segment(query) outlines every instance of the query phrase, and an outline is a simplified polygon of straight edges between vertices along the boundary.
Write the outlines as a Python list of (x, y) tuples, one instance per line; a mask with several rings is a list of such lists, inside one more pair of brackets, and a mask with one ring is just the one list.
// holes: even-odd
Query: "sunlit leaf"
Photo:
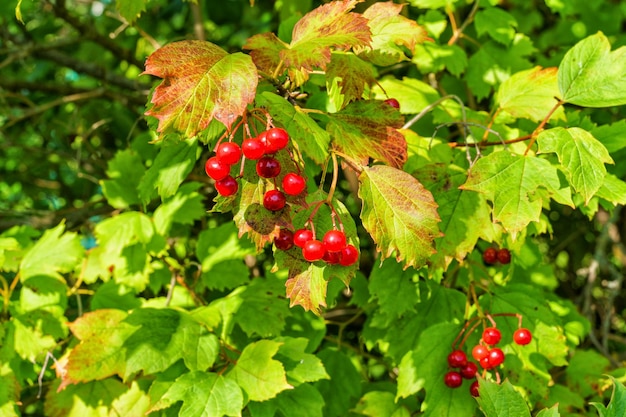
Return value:
[(511, 384), (507, 379), (499, 384), (495, 382), (483, 379), (479, 379), (479, 391), (480, 395), (476, 398), (481, 409), (484, 413), (486, 417), (530, 417), (531, 415), (527, 404), (521, 395)]

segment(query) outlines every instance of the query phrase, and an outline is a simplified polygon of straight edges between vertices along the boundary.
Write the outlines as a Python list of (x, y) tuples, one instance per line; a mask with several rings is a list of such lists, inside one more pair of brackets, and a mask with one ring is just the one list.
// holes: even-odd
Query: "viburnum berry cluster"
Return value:
[(511, 254), (508, 248), (501, 248), (489, 247), (483, 252), (482, 256), (484, 263), (488, 265), (494, 265), (498, 263), (503, 264), (509, 264), (511, 261)]
[[(492, 316), (514, 316), (518, 318), (518, 328), (513, 335), (513, 341), (519, 345), (527, 345), (532, 341), (532, 335), (529, 329), (522, 327), (522, 316), (518, 314), (502, 313), (493, 315), (487, 315), (486, 318), (491, 322), (491, 326), (485, 327), (478, 343), (471, 348), (471, 356), (476, 362), (469, 361), (463, 347), (469, 336), (475, 331), (482, 321), (477, 318), (467, 322), (453, 343), (452, 350), (447, 359), (449, 370), (444, 377), (444, 383), (451, 388), (457, 388), (461, 386), (464, 379), (470, 380), (475, 379), (480, 366), (483, 378), (487, 376), (488, 371), (495, 371), (496, 382), (500, 383), (500, 375), (497, 370), (505, 361), (506, 356), (502, 349), (496, 346), (502, 341), (502, 334)], [(479, 396), (479, 386), (478, 381), (473, 381), (469, 389), (471, 396)], [(476, 320), (475, 324), (470, 327), (471, 323)], [(462, 338), (461, 342), (457, 346), (457, 342)]]

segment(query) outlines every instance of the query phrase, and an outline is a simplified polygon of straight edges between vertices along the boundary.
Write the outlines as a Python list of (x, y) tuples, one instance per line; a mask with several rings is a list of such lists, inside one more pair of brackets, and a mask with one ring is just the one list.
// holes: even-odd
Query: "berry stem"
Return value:
[[(331, 153), (331, 155), (333, 166), (332, 180), (326, 201), (330, 207), (334, 214), (334, 209), (332, 209), (332, 200), (336, 187), (338, 179), (338, 165), (337, 156), (335, 153)], [(333, 224), (334, 226), (334, 219)]]

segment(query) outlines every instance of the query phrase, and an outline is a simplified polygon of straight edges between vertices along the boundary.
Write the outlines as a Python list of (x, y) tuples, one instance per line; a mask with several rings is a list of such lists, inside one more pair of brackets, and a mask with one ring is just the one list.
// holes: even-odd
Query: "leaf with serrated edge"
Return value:
[(607, 174), (604, 179), (603, 183), (596, 193), (596, 196), (604, 199), (616, 205), (619, 204), (626, 205), (626, 183), (622, 180), (611, 174)]
[(290, 307), (299, 305), (308, 311), (311, 311), (317, 315), (321, 314), (320, 307), (326, 307), (326, 295), (328, 283), (324, 277), (324, 267), (317, 266), (316, 264), (310, 263), (306, 269), (300, 269), (290, 268), (288, 279), (285, 284), (286, 288), (286, 294), (290, 301)]
[(360, 161), (367, 161), (370, 157), (376, 160), (381, 161), (396, 168), (401, 168), (407, 158), (407, 146), (405, 138), (397, 129), (403, 125), (403, 116), (395, 109), (379, 100), (355, 101), (345, 107), (342, 111), (332, 114), (326, 128), (333, 138), (333, 143), (343, 154)]
[(159, 49), (148, 57), (144, 73), (163, 78), (161, 84), (154, 90), (151, 100), (152, 105), (145, 114), (159, 118), (158, 132), (163, 133), (171, 129), (181, 132), (185, 137), (192, 137), (208, 126), (211, 120), (215, 118), (229, 128), (235, 120), (245, 112), (246, 106), (254, 100), (258, 79), (257, 71), (250, 56), (240, 53), (229, 54), (218, 46), (206, 41), (188, 40), (169, 44)]
[(415, 53), (415, 45), (427, 40), (426, 31), (413, 20), (400, 15), (403, 5), (390, 2), (376, 2), (366, 9), (363, 15), (367, 20), (372, 33), (371, 47), (357, 48), (357, 53), (361, 56), (377, 65), (386, 66), (395, 64), (404, 60), (408, 60), (404, 48), (408, 49), (411, 53)]
[(439, 217), (436, 204), (431, 193), (416, 179), (407, 173), (394, 168), (382, 165), (378, 165), (371, 167), (364, 167), (359, 177), (359, 196), (363, 202), (361, 217), (363, 225), (375, 241), (383, 259), (389, 257), (396, 251), (396, 260), (405, 262), (405, 268), (410, 266), (419, 267), (425, 264), (430, 256), (435, 252), (433, 248), (433, 240), (440, 235), (438, 227)]
[(265, 401), (275, 397), (279, 393), (285, 390), (294, 388), (287, 383), (285, 370), (280, 362), (272, 358), (278, 351), (280, 347), (280, 343), (268, 340), (260, 340), (245, 347), (232, 370), (227, 374), (227, 378), (235, 381), (246, 393), (249, 399), (253, 401)]
[(531, 416), (530, 411), (523, 397), (515, 389), (507, 379), (499, 384), (495, 382), (479, 379), (479, 395), (476, 399), (486, 417), (520, 417)]
[[(553, 67), (542, 69), (539, 66), (534, 68), (515, 73), (501, 84), (496, 94), (496, 102), (501, 110), (517, 118), (527, 118), (533, 121), (538, 122), (542, 121), (549, 113), (552, 108), (557, 104), (556, 98), (559, 94), (557, 82), (557, 69)], [(559, 107), (551, 116), (550, 119), (564, 119), (564, 114), (563, 107)]]
[(551, 197), (561, 204), (573, 205), (570, 194), (563, 191), (557, 173), (557, 169), (544, 159), (514, 155), (506, 151), (498, 151), (478, 160), (471, 169), (467, 181), (461, 188), (465, 190), (471, 190), (484, 193), (487, 199), (493, 203), (492, 219), (496, 222), (500, 222), (505, 229), (514, 236), (531, 222), (539, 220), (544, 200), (547, 196)]
[(203, 416), (241, 416), (244, 399), (240, 388), (235, 381), (214, 373), (208, 373), (201, 371), (192, 371), (177, 378), (164, 394), (149, 411), (151, 412), (167, 408), (179, 401), (184, 402), (178, 415), (182, 417)]
[[(334, 52), (332, 56), (326, 72), (326, 81), (329, 92), (329, 97), (333, 96), (332, 89), (337, 87), (343, 99), (341, 104), (346, 104), (358, 99), (362, 98), (366, 86), (371, 86), (376, 83), (375, 72), (374, 67), (369, 63), (363, 60), (352, 53)], [(344, 106), (337, 105), (338, 109)]]
[(559, 66), (558, 79), (558, 85), (564, 100), (569, 103), (587, 107), (602, 107), (617, 106), (626, 104), (626, 49), (625, 45), (614, 51), (610, 51), (611, 46), (607, 38), (601, 31), (582, 40), (572, 47), (565, 55)]
[(244, 45), (242, 49), (250, 50), (250, 54), (259, 71), (270, 76), (281, 63), (280, 52), (288, 47), (288, 45), (282, 41), (273, 33), (265, 33), (255, 35), (249, 38)]
[(537, 139), (539, 147), (538, 153), (556, 153), (568, 179), (574, 190), (581, 194), (586, 204), (603, 184), (606, 173), (605, 163), (614, 163), (605, 147), (587, 131), (576, 127), (566, 128), (557, 127), (552, 129), (545, 130), (540, 133)]

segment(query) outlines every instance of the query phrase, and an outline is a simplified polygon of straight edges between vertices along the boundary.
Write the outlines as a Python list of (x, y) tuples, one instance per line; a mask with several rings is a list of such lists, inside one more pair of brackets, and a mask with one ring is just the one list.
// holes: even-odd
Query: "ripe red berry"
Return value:
[(531, 331), (525, 328), (518, 328), (514, 333), (513, 338), (515, 343), (519, 345), (526, 345), (530, 343), (532, 339), (532, 336)]
[(497, 259), (497, 250), (492, 247), (488, 247), (483, 253), (483, 260), (485, 264), (492, 265), (496, 263)]
[(486, 358), (489, 354), (489, 349), (485, 346), (480, 344), (475, 346), (472, 350), (472, 354), (473, 358), (477, 361), (481, 361), (481, 359)]
[(294, 232), (294, 244), (299, 247), (303, 248), (306, 242), (314, 239), (314, 236), (312, 231), (308, 229), (299, 229)]
[(287, 146), (289, 139), (289, 135), (284, 129), (280, 128), (270, 128), (266, 133), (266, 153), (274, 153), (285, 148)]
[(470, 388), (470, 392), (473, 397), (478, 397), (479, 395), (479, 385), (478, 381), (474, 381), (471, 385)]
[(277, 211), (283, 209), (286, 203), (286, 199), (284, 194), (281, 191), (273, 189), (275, 190), (270, 190), (265, 193), (263, 201), (263, 204), (266, 209), (270, 211)]
[(293, 196), (298, 195), (303, 192), (306, 187), (306, 183), (305, 179), (301, 176), (295, 173), (287, 173), (283, 179), (282, 182), (283, 191), (287, 194)]
[(447, 356), (448, 365), (453, 368), (460, 368), (467, 364), (467, 357), (464, 351), (460, 350), (454, 350)]
[(488, 345), (494, 345), (499, 343), (501, 339), (501, 331), (494, 327), (487, 327), (483, 332), (482, 337), (484, 342)]
[(242, 145), (242, 152), (244, 156), (248, 159), (252, 160), (256, 160), (262, 157), (265, 153), (265, 145), (260, 139), (256, 138), (245, 139)]
[(473, 362), (467, 362), (465, 365), (460, 368), (460, 373), (464, 379), (474, 379), (478, 370), (478, 366)]
[(230, 171), (230, 165), (223, 162), (217, 157), (213, 156), (206, 161), (205, 166), (205, 171), (208, 176), (216, 181), (224, 178), (229, 175)]
[(236, 194), (238, 190), (238, 183), (232, 176), (228, 175), (226, 177), (216, 181), (215, 186), (218, 193), (222, 196), (226, 197), (231, 196)]
[(497, 251), (497, 260), (502, 264), (509, 264), (511, 260), (511, 255), (509, 250), (505, 248), (503, 248)]
[(340, 264), (343, 266), (350, 266), (357, 262), (359, 255), (359, 251), (354, 245), (349, 244), (341, 251), (341, 255)]
[(497, 367), (503, 363), (505, 359), (505, 355), (501, 349), (499, 348), (494, 348), (489, 351), (489, 368)]
[(305, 259), (310, 262), (314, 262), (322, 259), (324, 255), (325, 251), (323, 244), (320, 240), (312, 239), (305, 243), (302, 249), (302, 253)]
[(274, 178), (278, 176), (281, 170), (280, 164), (278, 160), (274, 158), (269, 156), (265, 156), (258, 160), (256, 165), (256, 169), (257, 173), (260, 177), (267, 178)]
[(240, 160), (242, 152), (238, 144), (231, 142), (224, 142), (219, 145), (216, 151), (216, 155), (219, 160), (224, 163), (230, 165), (237, 163)]
[(322, 259), (323, 260), (327, 263), (333, 265), (339, 264), (341, 260), (341, 252), (333, 252), (325, 251), (325, 252)]
[(479, 362), (482, 368), (486, 369), (490, 369), (493, 367), (490, 365), (489, 356), (485, 356), (487, 357), (482, 358)]
[(398, 109), (400, 108), (400, 104), (397, 99), (393, 98), (389, 98), (389, 99), (384, 100), (384, 103), (390, 105), (390, 106), (395, 108)]
[(324, 245), (326, 250), (332, 252), (337, 252), (341, 251), (345, 248), (347, 243), (346, 241), (346, 237), (344, 232), (339, 230), (330, 230), (324, 235), (323, 240)]
[(290, 229), (281, 228), (278, 235), (274, 240), (276, 248), (284, 251), (288, 250), (294, 246), (294, 234)]
[(463, 381), (462, 377), (459, 372), (453, 371), (449, 371), (451, 372), (446, 373), (444, 377), (444, 382), (448, 387), (453, 388), (457, 388), (461, 386)]

